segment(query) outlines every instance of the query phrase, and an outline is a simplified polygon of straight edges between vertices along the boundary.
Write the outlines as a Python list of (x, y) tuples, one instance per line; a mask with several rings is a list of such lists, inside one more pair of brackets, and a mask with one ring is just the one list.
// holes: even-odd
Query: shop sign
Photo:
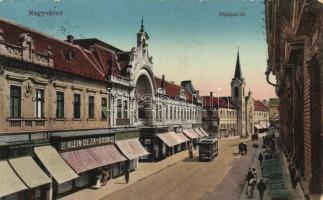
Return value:
[(36, 140), (48, 140), (50, 138), (51, 134), (51, 132), (39, 132), (35, 133), (31, 133), (30, 135), (30, 139), (31, 141)]
[(79, 148), (83, 147), (92, 146), (103, 144), (112, 143), (115, 141), (113, 135), (109, 136), (105, 136), (88, 138), (75, 139), (66, 141), (61, 141), (60, 144), (60, 149), (63, 150)]

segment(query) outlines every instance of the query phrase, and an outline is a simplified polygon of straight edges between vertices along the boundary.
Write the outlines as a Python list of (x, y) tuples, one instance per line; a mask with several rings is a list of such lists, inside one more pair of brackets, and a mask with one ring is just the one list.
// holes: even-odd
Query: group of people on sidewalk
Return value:
[(248, 184), (246, 194), (248, 198), (253, 198), (254, 194), (254, 190), (256, 185), (260, 196), (260, 199), (263, 200), (264, 193), (266, 189), (266, 185), (263, 180), (264, 179), (260, 179), (259, 183), (257, 185), (257, 172), (255, 168), (249, 168), (249, 170), (247, 176), (247, 182)]
[[(251, 168), (249, 168), (247, 175), (247, 190), (246, 192), (247, 198), (253, 198), (254, 196), (254, 192), (255, 188), (257, 188), (261, 200), (263, 200), (264, 194), (264, 193), (267, 188), (266, 184), (262, 178), (261, 178), (258, 183), (257, 176), (257, 171), (255, 167)], [(272, 143), (270, 139), (265, 136), (264, 139), (262, 148), (263, 152), (265, 152), (270, 149), (274, 148), (274, 143)], [(260, 168), (262, 168), (264, 159), (264, 156), (261, 151), (258, 156), (259, 164), (260, 164)]]

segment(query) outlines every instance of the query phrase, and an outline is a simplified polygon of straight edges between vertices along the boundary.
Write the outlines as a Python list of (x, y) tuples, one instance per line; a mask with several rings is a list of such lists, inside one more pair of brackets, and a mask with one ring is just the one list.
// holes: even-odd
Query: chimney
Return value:
[(72, 35), (67, 35), (67, 42), (68, 42), (73, 44), (74, 38)]

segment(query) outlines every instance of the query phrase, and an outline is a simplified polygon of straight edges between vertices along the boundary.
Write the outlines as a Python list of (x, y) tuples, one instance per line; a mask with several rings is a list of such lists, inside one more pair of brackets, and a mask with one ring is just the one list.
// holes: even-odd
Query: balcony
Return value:
[(116, 126), (126, 126), (130, 125), (130, 119), (128, 118), (124, 119), (116, 119)]
[(15, 118), (8, 118), (9, 126), (10, 127), (14, 128), (17, 127), (28, 128), (32, 128), (34, 126), (40, 127), (44, 127), (46, 124), (44, 123), (48, 120), (44, 118), (31, 119)]

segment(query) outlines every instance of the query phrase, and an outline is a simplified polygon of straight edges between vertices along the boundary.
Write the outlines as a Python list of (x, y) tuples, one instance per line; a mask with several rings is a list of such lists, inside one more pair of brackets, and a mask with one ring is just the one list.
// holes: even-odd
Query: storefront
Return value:
[(52, 177), (53, 183), (52, 182), (53, 195), (53, 199), (55, 199), (65, 193), (71, 192), (73, 188), (73, 180), (79, 177), (72, 169), (63, 159), (56, 149), (54, 147), (47, 145), (49, 146), (34, 147), (34, 151), (42, 168), (46, 170), (49, 177)]
[(184, 131), (183, 129), (183, 133), (190, 139), (190, 142), (192, 142), (194, 147), (196, 147), (198, 141), (201, 136), (192, 129), (185, 129)]
[(160, 143), (159, 147), (160, 149), (160, 146), (162, 151), (159, 151), (159, 152), (163, 153), (158, 155), (162, 158), (164, 158), (170, 156), (182, 150), (182, 148), (181, 144), (185, 143), (186, 141), (175, 133), (176, 132), (164, 132), (166, 133), (161, 133), (157, 134), (157, 136), (159, 139)]
[(118, 148), (128, 160), (125, 167), (132, 171), (136, 169), (138, 165), (138, 161), (140, 157), (145, 156), (149, 154), (146, 150), (141, 144), (138, 139), (128, 139), (124, 140), (116, 141), (116, 144)]
[(6, 200), (8, 199), (13, 200), (17, 199), (21, 200), (25, 199), (32, 200), (49, 199), (49, 193), (51, 180), (45, 173), (36, 163), (30, 155), (22, 157), (5, 160), (0, 161), (0, 200)]

